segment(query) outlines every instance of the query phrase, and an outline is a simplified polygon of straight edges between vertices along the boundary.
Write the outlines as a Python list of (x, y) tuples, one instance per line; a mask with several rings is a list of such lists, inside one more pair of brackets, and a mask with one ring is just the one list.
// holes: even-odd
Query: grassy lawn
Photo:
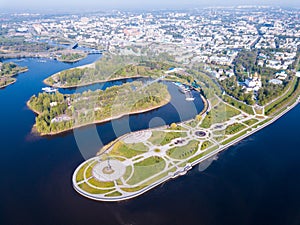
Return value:
[(242, 122), (249, 126), (251, 126), (259, 121), (256, 119), (252, 119)]
[(242, 124), (238, 123), (234, 123), (236, 124), (229, 125), (225, 130), (225, 134), (227, 135), (231, 135), (236, 133), (246, 128), (246, 126)]
[(87, 179), (90, 177), (92, 177), (92, 173), (93, 167), (99, 162), (95, 161), (92, 163), (91, 162), (87, 169), (85, 175)]
[(197, 152), (199, 143), (198, 141), (192, 140), (187, 145), (180, 147), (175, 147), (167, 151), (167, 155), (175, 159), (184, 159), (189, 157)]
[(114, 190), (114, 188), (108, 190), (98, 189), (92, 187), (86, 183), (81, 183), (83, 184), (78, 185), (81, 189), (91, 194), (104, 194), (106, 193)]
[(204, 141), (201, 146), (201, 150), (204, 150), (209, 147), (213, 145), (213, 143), (209, 141)]
[(180, 130), (184, 131), (187, 130), (186, 128), (182, 127), (182, 126), (177, 124), (176, 127), (172, 128), (172, 127), (167, 128), (167, 130), (175, 130), (179, 131)]
[(119, 141), (115, 143), (112, 149), (109, 154), (112, 155), (118, 156), (122, 156), (127, 158), (131, 158), (138, 155), (143, 153), (147, 151), (148, 149), (143, 143), (125, 144), (124, 142), (120, 141)]
[(133, 176), (129, 179), (127, 183), (130, 185), (133, 185), (138, 183), (160, 172), (165, 168), (166, 164), (166, 163), (162, 158), (158, 157), (150, 157), (138, 163), (134, 164), (134, 171)]
[(163, 178), (167, 176), (170, 171), (170, 170), (168, 171), (163, 173), (152, 178), (148, 181), (144, 183), (143, 184), (136, 187), (126, 188), (120, 188), (124, 191), (129, 192), (135, 192), (140, 190), (150, 185)]
[(161, 146), (165, 145), (169, 143), (173, 140), (177, 138), (184, 137), (188, 136), (187, 135), (186, 133), (182, 132), (168, 132), (158, 131), (154, 131), (153, 130), (152, 135), (149, 139), (150, 142), (155, 145), (161, 145)]
[(109, 194), (106, 194), (105, 197), (113, 197), (122, 196), (122, 194), (120, 192), (116, 191)]
[(229, 143), (242, 136), (246, 134), (247, 133), (247, 129), (246, 131), (244, 131), (241, 133), (233, 137), (228, 139), (221, 143), (223, 145), (225, 145)]
[(225, 134), (225, 130), (224, 129), (222, 130), (217, 130), (213, 131), (213, 135), (224, 135)]
[(230, 118), (240, 114), (240, 112), (232, 107), (229, 106), (223, 103), (220, 103), (220, 104), (214, 107), (206, 116), (203, 121), (201, 125), (201, 127), (205, 128), (209, 128), (212, 124), (224, 122), (230, 119)]
[(92, 178), (88, 180), (88, 184), (89, 183), (97, 187), (102, 188), (111, 188), (115, 186), (114, 183), (115, 182), (103, 182), (96, 180), (98, 179)]
[(131, 166), (127, 166), (126, 169), (125, 174), (123, 176), (124, 180), (126, 181), (130, 176), (132, 172), (132, 167)]
[(198, 121), (195, 119), (191, 121), (186, 124), (194, 128), (198, 125), (199, 121)]
[(78, 171), (76, 175), (76, 182), (80, 182), (80, 181), (84, 180), (84, 171), (88, 166), (90, 164), (86, 163), (82, 166), (81, 167)]
[(214, 137), (215, 141), (220, 142), (227, 138), (228, 137), (224, 135), (222, 136)]
[(210, 149), (192, 158), (187, 161), (190, 163), (195, 162), (197, 160), (203, 157), (211, 152), (212, 152), (217, 149), (218, 149), (218, 146), (214, 146), (216, 147), (213, 147)]
[(224, 101), (225, 101), (232, 105), (233, 106), (251, 115), (255, 115), (254, 114), (252, 107), (244, 103), (238, 101), (226, 95), (223, 97)]

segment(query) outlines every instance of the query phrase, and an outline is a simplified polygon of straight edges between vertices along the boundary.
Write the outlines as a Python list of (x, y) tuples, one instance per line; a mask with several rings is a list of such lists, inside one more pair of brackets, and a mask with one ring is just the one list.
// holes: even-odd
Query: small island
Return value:
[(9, 63), (1, 63), (0, 61), (0, 88), (3, 88), (12, 84), (16, 82), (17, 79), (13, 77), (20, 73), (26, 72), (29, 69), (26, 67), (20, 67), (16, 65), (17, 64), (11, 62)]
[(86, 58), (87, 54), (79, 53), (64, 53), (66, 54), (61, 54), (61, 55), (57, 57), (57, 60), (62, 62), (73, 63), (77, 62), (85, 58)]
[(139, 81), (135, 81), (130, 83), (126, 83), (120, 86), (113, 86), (105, 90), (87, 91), (80, 94), (64, 95), (58, 92), (49, 94), (50, 93), (41, 93), (37, 96), (32, 96), (27, 105), (37, 114), (35, 126), (35, 130), (41, 135), (53, 135), (91, 124), (106, 122), (123, 116), (145, 112), (158, 108), (166, 104), (170, 101), (171, 97), (167, 89), (167, 86), (161, 83), (150, 83)]

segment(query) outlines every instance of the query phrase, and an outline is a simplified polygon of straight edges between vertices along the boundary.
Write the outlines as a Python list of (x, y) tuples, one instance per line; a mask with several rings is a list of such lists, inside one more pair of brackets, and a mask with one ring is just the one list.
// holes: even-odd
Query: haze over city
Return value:
[(285, 1), (281, 0), (267, 0), (263, 1), (255, 0), (231, 0), (227, 1), (217, 0), (206, 1), (202, 0), (188, 0), (184, 1), (176, 0), (166, 0), (162, 1), (158, 0), (147, 0), (142, 2), (138, 0), (129, 0), (125, 1), (115, 0), (108, 1), (102, 0), (88, 0), (84, 1), (80, 0), (68, 1), (58, 1), (60, 0), (46, 1), (32, 0), (18, 1), (0, 0), (2, 11), (6, 9), (13, 10), (36, 10), (40, 9), (45, 10), (57, 9), (62, 10), (73, 10), (92, 9), (96, 10), (107, 9), (114, 9), (112, 8), (121, 9), (171, 9), (196, 7), (221, 6), (248, 5), (265, 5), (288, 6), (299, 7), (299, 0), (289, 0)]

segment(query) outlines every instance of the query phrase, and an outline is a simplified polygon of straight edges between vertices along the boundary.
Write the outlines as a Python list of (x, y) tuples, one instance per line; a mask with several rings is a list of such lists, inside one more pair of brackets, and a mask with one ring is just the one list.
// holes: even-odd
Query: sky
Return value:
[(54, 9), (66, 10), (69, 9), (92, 9), (96, 10), (115, 9), (164, 9), (197, 7), (206, 6), (221, 6), (244, 5), (268, 5), (291, 6), (300, 7), (300, 0), (0, 0), (0, 9), (4, 10), (7, 9), (26, 10), (30, 9), (34, 10), (41, 9), (45, 10)]

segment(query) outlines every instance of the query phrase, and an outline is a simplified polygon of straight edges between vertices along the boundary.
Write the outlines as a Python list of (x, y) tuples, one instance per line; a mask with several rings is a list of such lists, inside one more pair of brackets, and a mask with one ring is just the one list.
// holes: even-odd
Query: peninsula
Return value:
[(27, 103), (28, 107), (33, 110), (37, 114), (35, 126), (37, 132), (43, 135), (53, 135), (91, 124), (102, 123), (127, 115), (140, 113), (152, 110), (167, 104), (170, 100), (170, 94), (168, 93), (167, 86), (161, 83), (150, 83), (138, 81), (135, 81), (130, 83), (126, 83), (120, 86), (116, 86), (110, 87), (105, 90), (87, 91), (80, 94), (64, 95), (58, 92), (50, 94), (48, 93), (41, 93), (37, 96), (32, 96), (30, 100)]
[(211, 157), (272, 123), (298, 104), (300, 92), (299, 77), (293, 77), (284, 92), (267, 104), (261, 107), (248, 104), (237, 100), (233, 97), (224, 93), (216, 82), (204, 73), (199, 72), (190, 69), (188, 74), (185, 70), (180, 76), (192, 77), (201, 85), (202, 91), (208, 103), (207, 111), (198, 115), (192, 120), (159, 128), (140, 131), (127, 134), (103, 147), (96, 156), (82, 163), (75, 171), (73, 175), (73, 184), (75, 191), (88, 198), (100, 201), (120, 201), (130, 199), (138, 196), (169, 180), (185, 174), (195, 165)]
[(0, 61), (0, 88), (3, 88), (12, 84), (16, 82), (17, 79), (13, 77), (20, 73), (26, 72), (29, 69), (26, 67), (20, 67), (16, 65), (17, 64), (11, 62), (9, 63), (1, 63)]
[(60, 88), (68, 88), (75, 87), (84, 86), (96, 83), (128, 78), (141, 77), (146, 77), (157, 78), (163, 75), (162, 71), (170, 68), (170, 64), (156, 61), (155, 62), (148, 60), (142, 60), (138, 57), (130, 56), (119, 56), (110, 54), (105, 54), (100, 60), (91, 65), (84, 67), (71, 69), (59, 72), (44, 80), (44, 83), (48, 85)]

